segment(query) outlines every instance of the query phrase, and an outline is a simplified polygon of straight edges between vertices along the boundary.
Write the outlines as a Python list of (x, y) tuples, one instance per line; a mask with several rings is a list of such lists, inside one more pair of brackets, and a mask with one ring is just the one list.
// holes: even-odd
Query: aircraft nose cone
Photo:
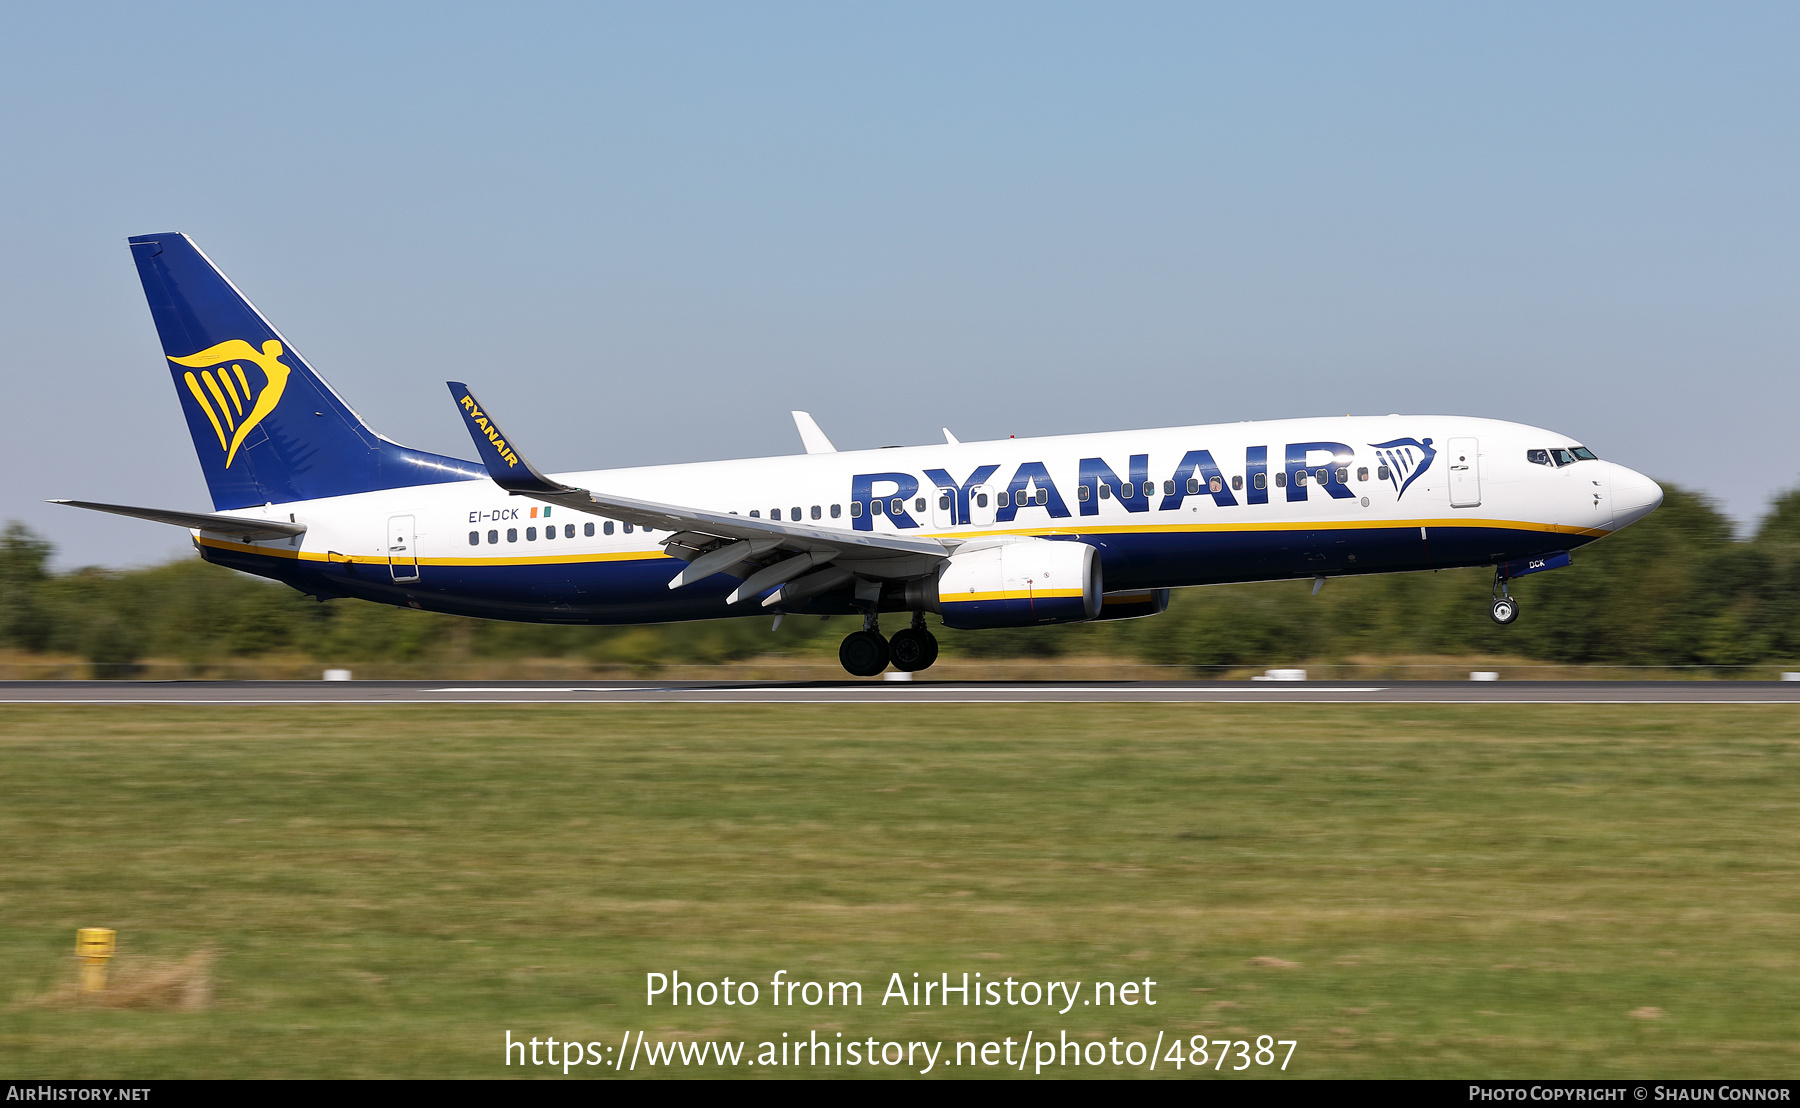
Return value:
[(1614, 463), (1612, 467), (1611, 492), (1614, 529), (1622, 528), (1638, 521), (1660, 506), (1664, 497), (1663, 489), (1647, 476)]

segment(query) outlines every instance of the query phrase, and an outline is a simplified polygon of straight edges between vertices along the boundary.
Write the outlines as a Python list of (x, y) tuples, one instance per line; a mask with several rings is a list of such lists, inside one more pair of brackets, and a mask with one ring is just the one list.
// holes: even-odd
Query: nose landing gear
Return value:
[(1493, 597), (1490, 610), (1490, 615), (1494, 622), (1501, 625), (1508, 625), (1515, 621), (1519, 614), (1519, 602), (1510, 596), (1507, 578), (1501, 575), (1497, 569), (1493, 589)]

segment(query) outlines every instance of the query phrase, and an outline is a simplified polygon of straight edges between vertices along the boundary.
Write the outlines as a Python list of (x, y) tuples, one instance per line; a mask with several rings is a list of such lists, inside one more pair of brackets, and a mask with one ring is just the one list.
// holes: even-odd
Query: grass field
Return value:
[[(780, 1041), (782, 1034), (895, 1041), (1194, 1036), (1298, 1039), (1289, 1076), (1797, 1076), (1800, 1058), (1800, 712), (1765, 707), (1292, 707), (1065, 705), (1020, 707), (14, 708), (0, 718), (0, 1077), (504, 1076), (502, 1035), (618, 1042), (622, 1034)], [(878, 1003), (890, 973), (1156, 983), (1157, 1007), (903, 1009)], [(74, 929), (117, 927), (121, 982), (210, 949), (210, 997), (125, 1010), (70, 1004)], [(644, 1006), (646, 971), (761, 982), (763, 1002), (750, 1008)], [(773, 1008), (766, 983), (778, 969), (791, 978), (861, 981), (863, 1007)], [(917, 1067), (826, 1070), (844, 1076), (916, 1074)], [(1110, 1066), (1045, 1071), (1070, 1076), (1129, 1076)], [(741, 1068), (734, 1075), (795, 1076), (808, 1070)], [(706, 1073), (638, 1065), (636, 1076)], [(936, 1076), (1010, 1072), (938, 1066)]]

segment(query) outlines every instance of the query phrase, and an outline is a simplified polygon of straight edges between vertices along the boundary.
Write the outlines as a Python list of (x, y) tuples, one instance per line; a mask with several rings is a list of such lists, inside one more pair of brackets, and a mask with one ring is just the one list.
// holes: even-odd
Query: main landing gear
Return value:
[(864, 628), (847, 636), (840, 645), (840, 662), (851, 675), (861, 677), (877, 676), (891, 664), (898, 670), (912, 672), (928, 669), (938, 657), (938, 642), (925, 626), (923, 612), (916, 612), (911, 627), (895, 632), (890, 641), (880, 634), (875, 615), (865, 616)]
[(1510, 596), (1508, 588), (1508, 579), (1500, 575), (1497, 570), (1493, 588), (1493, 596), (1490, 612), (1491, 617), (1495, 623), (1502, 625), (1511, 624), (1519, 617), (1519, 602)]

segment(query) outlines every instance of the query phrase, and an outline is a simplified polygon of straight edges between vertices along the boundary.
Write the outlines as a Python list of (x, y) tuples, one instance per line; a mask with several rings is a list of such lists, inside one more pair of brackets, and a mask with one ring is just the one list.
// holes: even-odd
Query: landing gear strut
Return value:
[(889, 642), (892, 662), (896, 669), (908, 672), (920, 671), (928, 668), (936, 661), (938, 654), (938, 642), (925, 625), (922, 611), (914, 614), (913, 625), (896, 633)]
[(1510, 596), (1508, 585), (1508, 579), (1500, 575), (1497, 570), (1494, 585), (1490, 614), (1495, 623), (1502, 625), (1510, 624), (1516, 620), (1519, 614), (1519, 602)]

